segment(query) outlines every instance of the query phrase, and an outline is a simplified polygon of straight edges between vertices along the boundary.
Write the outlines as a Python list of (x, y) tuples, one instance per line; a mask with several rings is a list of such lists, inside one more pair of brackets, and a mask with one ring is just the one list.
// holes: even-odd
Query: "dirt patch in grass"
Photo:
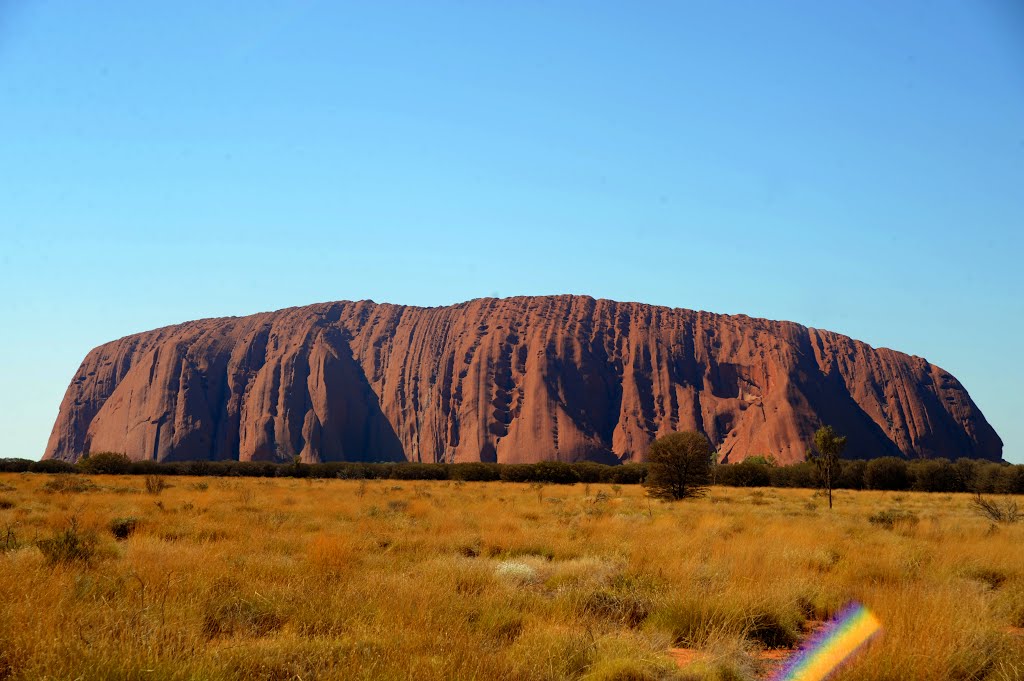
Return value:
[[(752, 652), (750, 656), (757, 664), (759, 671), (756, 678), (765, 679), (787, 662), (794, 655), (800, 651), (799, 643), (811, 639), (827, 622), (814, 620), (805, 623), (800, 641), (795, 643), (792, 647), (763, 649)], [(695, 648), (681, 647), (668, 648), (668, 653), (679, 668), (684, 669), (701, 662), (707, 661), (712, 657), (709, 653)]]

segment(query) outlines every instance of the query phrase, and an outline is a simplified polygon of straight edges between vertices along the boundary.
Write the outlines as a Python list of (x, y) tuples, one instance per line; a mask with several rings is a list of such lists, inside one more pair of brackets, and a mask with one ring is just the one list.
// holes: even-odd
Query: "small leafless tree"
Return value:
[(1003, 523), (1014, 523), (1022, 519), (1024, 516), (1021, 512), (1017, 503), (1014, 499), (1008, 497), (1000, 503), (1000, 502), (982, 497), (980, 491), (976, 496), (972, 503), (975, 510), (984, 517), (994, 522)]

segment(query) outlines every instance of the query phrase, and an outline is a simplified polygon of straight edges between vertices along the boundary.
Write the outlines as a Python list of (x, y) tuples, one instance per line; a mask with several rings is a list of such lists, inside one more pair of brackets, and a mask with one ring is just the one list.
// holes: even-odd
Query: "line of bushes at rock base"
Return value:
[[(121, 454), (97, 453), (76, 464), (55, 460), (0, 459), (0, 472), (218, 476), (417, 480), (492, 481), (558, 484), (587, 483), (642, 484), (647, 473), (645, 464), (604, 465), (591, 462), (543, 462), (530, 464), (464, 463), (380, 463), (338, 462), (311, 464), (288, 464), (264, 462), (212, 461), (173, 462), (130, 461)], [(837, 489), (1024, 494), (1024, 466), (987, 462), (963, 458), (955, 461), (944, 459), (908, 460), (892, 457), (867, 460), (843, 460), (841, 472), (833, 487)], [(814, 489), (821, 486), (817, 467), (810, 462), (778, 467), (758, 456), (752, 461), (712, 466), (713, 484), (737, 487), (781, 487)]]

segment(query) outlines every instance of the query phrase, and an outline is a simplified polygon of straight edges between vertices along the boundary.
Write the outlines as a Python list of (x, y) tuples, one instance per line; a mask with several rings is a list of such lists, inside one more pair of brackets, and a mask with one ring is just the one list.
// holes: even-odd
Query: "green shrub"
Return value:
[(119, 540), (125, 540), (135, 531), (139, 523), (138, 517), (119, 517), (110, 522), (109, 528), (113, 536)]
[(537, 476), (536, 481), (554, 484), (573, 484), (580, 481), (572, 465), (564, 462), (556, 461), (542, 461), (534, 464)]
[(1001, 477), (1000, 493), (1021, 495), (1024, 494), (1024, 465), (1010, 465), (1004, 466)]
[(762, 487), (771, 485), (772, 475), (772, 468), (766, 464), (753, 463), (745, 461), (739, 463), (722, 465), (718, 466), (716, 472), (716, 480), (720, 485), (740, 487)]
[(211, 466), (209, 461), (204, 461), (201, 460), (197, 461), (190, 461), (185, 464), (185, 474), (192, 476), (203, 476), (211, 474)]
[(606, 474), (606, 470), (610, 466), (588, 461), (582, 461), (571, 464), (574, 473), (578, 481), (586, 483), (597, 483), (602, 481)]
[(869, 489), (895, 491), (909, 489), (909, 479), (906, 461), (896, 457), (881, 457), (868, 462), (865, 469), (864, 476), (865, 487)]
[(123, 474), (127, 473), (132, 461), (123, 453), (105, 452), (89, 454), (78, 463), (79, 469), (83, 472), (93, 474)]
[(932, 459), (913, 463), (908, 468), (908, 472), (913, 480), (911, 487), (915, 491), (936, 492), (959, 492), (964, 491), (957, 470), (951, 462), (945, 459)]
[(981, 462), (973, 459), (963, 458), (959, 458), (953, 463), (953, 467), (958, 480), (958, 488), (963, 491), (972, 492), (976, 490), (977, 486), (979, 472), (981, 468)]
[(28, 468), (28, 472), (53, 474), (54, 473), (72, 473), (77, 471), (76, 465), (66, 461), (52, 460), (32, 461)]
[(142, 475), (175, 474), (177, 470), (175, 466), (151, 460), (142, 460), (140, 461), (131, 461), (125, 472), (130, 475)]
[(646, 479), (648, 471), (646, 464), (638, 463), (627, 463), (617, 466), (609, 466), (604, 473), (601, 482), (620, 484), (642, 484)]
[(650, 496), (661, 499), (676, 500), (701, 497), (706, 493), (711, 481), (711, 444), (703, 434), (691, 431), (668, 434), (657, 439), (651, 444), (648, 453), (648, 475), (644, 483)]
[(447, 472), (445, 464), (411, 462), (394, 466), (391, 477), (394, 479), (407, 480), (442, 480), (447, 479)]
[(529, 464), (506, 464), (501, 466), (501, 480), (505, 482), (538, 482), (537, 476), (534, 467)]
[(864, 479), (867, 465), (867, 462), (862, 460), (844, 460), (841, 468), (839, 474), (835, 487), (841, 489), (848, 489), (859, 490), (864, 489), (865, 481)]
[(38, 463), (27, 459), (15, 458), (0, 458), (0, 472), (9, 473), (20, 473), (30, 471), (33, 464)]
[(449, 464), (449, 479), (453, 480), (470, 481), (495, 481), (501, 479), (500, 464), (477, 462)]
[[(775, 487), (802, 488), (817, 488), (820, 484), (817, 468), (812, 462), (801, 462), (786, 466), (772, 466), (769, 468), (770, 486)], [(718, 473), (725, 471), (728, 477), (730, 466), (718, 466)], [(836, 487), (843, 486), (837, 483)]]

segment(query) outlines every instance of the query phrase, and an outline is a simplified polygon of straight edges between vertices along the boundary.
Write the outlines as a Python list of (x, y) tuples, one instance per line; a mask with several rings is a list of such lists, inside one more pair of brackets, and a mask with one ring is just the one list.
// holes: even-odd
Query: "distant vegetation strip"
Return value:
[[(0, 459), (0, 472), (215, 476), (418, 480), (489, 481), (554, 484), (593, 483), (620, 484), (643, 484), (647, 474), (646, 464), (605, 465), (591, 462), (543, 462), (530, 464), (466, 463), (379, 463), (369, 462), (291, 463), (220, 461), (161, 462), (131, 461), (120, 453), (97, 453), (75, 464), (57, 460)], [(963, 458), (953, 461), (945, 459), (906, 460), (891, 456), (869, 460), (844, 460), (834, 485), (836, 489), (1024, 494), (1024, 465), (987, 462)], [(818, 488), (822, 486), (817, 467), (808, 462), (781, 467), (757, 457), (740, 463), (712, 466), (712, 484), (736, 487)]]

